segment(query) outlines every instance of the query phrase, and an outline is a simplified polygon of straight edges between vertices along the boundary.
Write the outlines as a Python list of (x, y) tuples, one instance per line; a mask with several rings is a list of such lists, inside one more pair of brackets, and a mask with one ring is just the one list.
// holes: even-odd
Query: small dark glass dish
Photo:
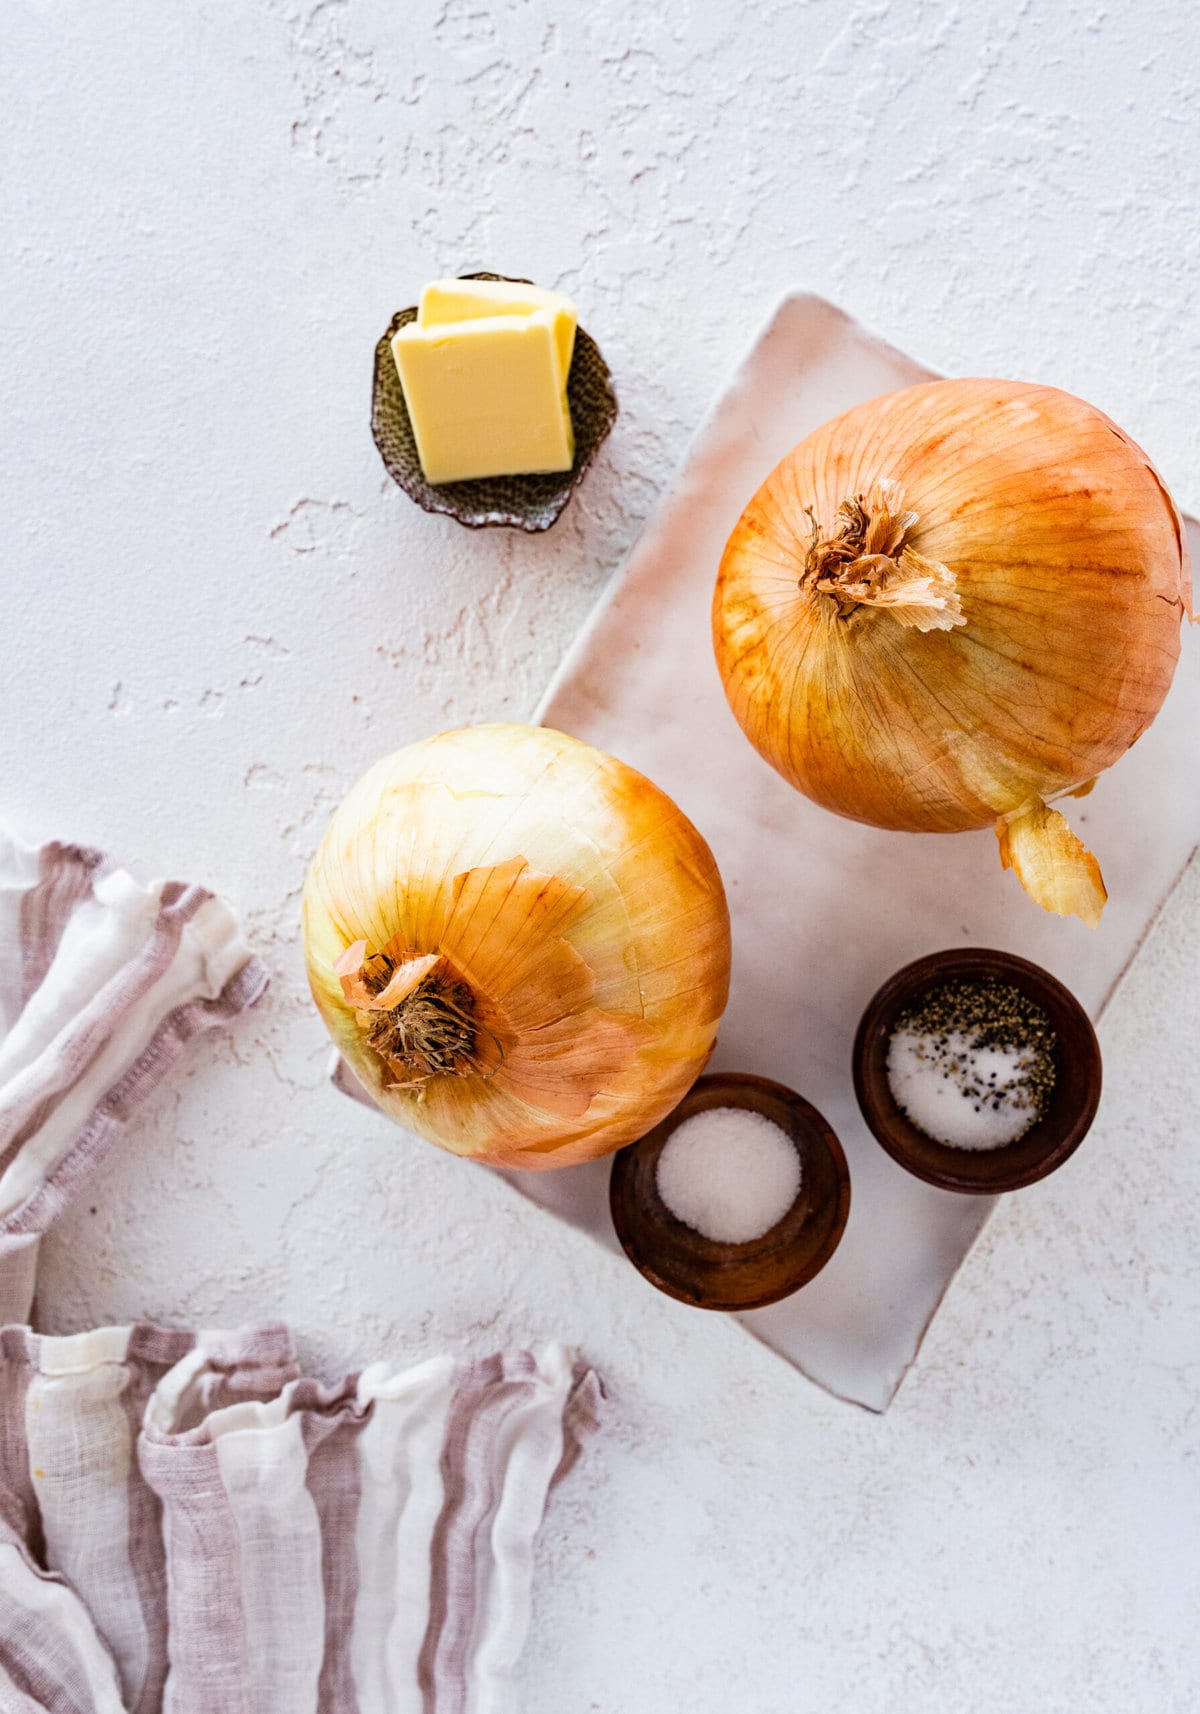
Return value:
[[(534, 533), (546, 530), (556, 522), (614, 424), (618, 409), (610, 374), (596, 343), (578, 327), (567, 388), (575, 439), (575, 459), (570, 471), (490, 477), (446, 484), (429, 484), (422, 471), (409, 415), (391, 347), (391, 339), (398, 329), (417, 318), (416, 306), (396, 312), (375, 350), (371, 429), (378, 451), (392, 479), (424, 510), (449, 516), (469, 528), (508, 526)], [(512, 277), (483, 272), (460, 277), (493, 281)]]
[[(615, 1231), (630, 1261), (656, 1288), (684, 1303), (711, 1310), (742, 1311), (774, 1303), (805, 1285), (826, 1265), (840, 1241), (849, 1214), (850, 1184), (845, 1158), (838, 1140), (820, 1113), (801, 1097), (778, 1083), (751, 1075), (717, 1074), (701, 1077), (681, 1103), (645, 1137), (615, 1154), (610, 1181), (610, 1205)], [(721, 1107), (744, 1107), (767, 1117), (786, 1133), (801, 1156), (801, 1182), (798, 1197), (781, 1220), (758, 1239), (737, 1244), (714, 1241), (677, 1219), (661, 1198), (657, 1184), (658, 1158), (677, 1125), (701, 1111)]]
[[(879, 989), (864, 1011), (853, 1047), (853, 1075), (856, 1094), (866, 1123), (885, 1151), (906, 1170), (928, 1183), (956, 1192), (993, 1195), (1027, 1186), (1055, 1172), (1077, 1148), (1091, 1126), (1099, 1104), (1102, 1082), (1101, 1056), (1094, 1029), (1082, 1006), (1062, 983), (1036, 964), (1000, 951), (972, 948), (931, 954), (900, 969)], [(888, 1083), (887, 1057), (890, 1038), (899, 1016), (931, 989), (950, 982), (978, 982), (990, 979), (1015, 987), (1046, 1013), (1057, 1038), (1057, 1076), (1046, 1109), (1023, 1137), (995, 1149), (960, 1149), (935, 1141), (914, 1125), (897, 1105)]]

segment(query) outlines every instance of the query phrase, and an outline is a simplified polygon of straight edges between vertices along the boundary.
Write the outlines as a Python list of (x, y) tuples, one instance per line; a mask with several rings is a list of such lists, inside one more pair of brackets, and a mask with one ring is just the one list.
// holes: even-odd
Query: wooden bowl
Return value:
[[(853, 1077), (857, 1098), (867, 1125), (887, 1153), (909, 1172), (929, 1183), (955, 1192), (990, 1195), (1021, 1188), (1048, 1176), (1069, 1158), (1090, 1128), (1099, 1104), (1102, 1081), (1100, 1050), (1092, 1024), (1078, 1001), (1059, 981), (1038, 965), (999, 950), (973, 948), (933, 953), (902, 968), (883, 985), (868, 1004), (858, 1028), (853, 1050)], [(934, 1141), (910, 1121), (897, 1105), (889, 1087), (886, 1065), (889, 1040), (899, 1016), (930, 989), (950, 981), (977, 981), (990, 978), (1012, 985), (1046, 1013), (1059, 1041), (1057, 1077), (1046, 1113), (1020, 1138), (1010, 1144), (990, 1150), (963, 1150)]]
[[(415, 439), (390, 343), (399, 328), (418, 318), (416, 305), (398, 311), (376, 345), (372, 397), (372, 434), (381, 457), (392, 479), (424, 510), (448, 516), (469, 528), (514, 527), (533, 534), (550, 528), (560, 516), (612, 428), (618, 411), (610, 373), (596, 343), (579, 327), (566, 388), (575, 435), (575, 458), (570, 471), (502, 476), (439, 484), (428, 483), (421, 468)], [(482, 271), (462, 278), (495, 281), (508, 277)]]
[[(654, 1286), (675, 1299), (707, 1310), (740, 1311), (761, 1307), (784, 1298), (811, 1280), (831, 1258), (845, 1229), (850, 1203), (849, 1176), (842, 1148), (826, 1121), (806, 1100), (778, 1083), (751, 1075), (715, 1074), (701, 1077), (674, 1111), (645, 1137), (615, 1154), (610, 1181), (610, 1204), (615, 1231), (629, 1259)], [(788, 1135), (800, 1155), (802, 1172), (799, 1195), (782, 1219), (759, 1239), (737, 1244), (713, 1241), (677, 1219), (661, 1198), (657, 1185), (657, 1161), (670, 1135), (681, 1122), (706, 1109), (743, 1106), (770, 1119)]]

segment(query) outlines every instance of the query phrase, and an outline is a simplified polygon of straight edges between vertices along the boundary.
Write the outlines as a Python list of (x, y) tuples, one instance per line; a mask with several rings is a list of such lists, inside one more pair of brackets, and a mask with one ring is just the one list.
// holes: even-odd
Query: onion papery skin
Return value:
[[(730, 922), (721, 879), (707, 843), (669, 797), (631, 767), (577, 740), (543, 727), (496, 724), (451, 731), (402, 750), (373, 766), (340, 805), (313, 860), (303, 895), (305, 957), (313, 997), (336, 1044), (377, 1104), (403, 1125), (451, 1152), (505, 1167), (553, 1168), (604, 1155), (646, 1133), (679, 1102), (709, 1059), (729, 990)], [(475, 996), (481, 1067), (433, 1077), (418, 1090), (400, 1089), (364, 1033), (364, 1014), (351, 1005), (334, 966), (357, 942), (412, 958), (436, 953)]]
[[(745, 509), (723, 552), (712, 611), (716, 657), (730, 708), (756, 750), (800, 792), (841, 815), (887, 829), (948, 832), (980, 828), (1072, 790), (1115, 763), (1152, 721), (1170, 686), (1191, 591), (1180, 515), (1146, 455), (1100, 411), (1054, 387), (966, 378), (922, 384), (860, 405), (810, 434), (777, 466)], [(881, 483), (896, 483), (917, 520), (906, 539), (917, 553), (951, 571), (962, 619), (936, 631), (905, 627), (887, 607), (860, 605), (843, 614), (834, 599), (798, 587), (815, 526), (830, 531), (842, 502)]]

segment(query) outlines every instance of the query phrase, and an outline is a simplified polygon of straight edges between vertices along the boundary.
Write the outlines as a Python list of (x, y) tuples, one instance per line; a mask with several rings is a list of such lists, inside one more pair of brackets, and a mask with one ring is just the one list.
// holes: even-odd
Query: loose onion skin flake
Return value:
[(815, 430), (778, 465), (745, 509), (725, 548), (712, 607), (715, 651), (729, 705), (753, 745), (796, 789), (838, 814), (886, 828), (940, 833), (995, 826), (1005, 863), (1042, 907), (1096, 924), (1106, 898), (1098, 864), (1048, 802), (1079, 791), (1120, 758), (1153, 720), (1171, 684), (1180, 646), (1180, 620), (1190, 608), (1189, 565), (1180, 515), (1146, 455), (1100, 411), (1051, 387), (991, 380), (949, 380), (918, 385), (861, 405)]

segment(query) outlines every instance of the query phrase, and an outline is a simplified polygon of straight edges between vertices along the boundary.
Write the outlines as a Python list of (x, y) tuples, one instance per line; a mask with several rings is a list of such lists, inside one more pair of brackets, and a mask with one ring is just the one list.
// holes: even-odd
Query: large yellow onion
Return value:
[(401, 1123), (450, 1151), (507, 1166), (554, 1168), (607, 1153), (645, 1133), (679, 1101), (707, 1062), (728, 993), (730, 946), (728, 914), (721, 879), (706, 842), (669, 798), (635, 770), (586, 744), (542, 727), (488, 725), (446, 733), (400, 751), (372, 767), (339, 807), (312, 863), (304, 894), (304, 945), (312, 992), (335, 1042), (376, 1101)]
[(794, 786), (827, 809), (886, 828), (950, 832), (995, 824), (1004, 861), (1043, 907), (1096, 923), (1106, 897), (1097, 864), (1047, 800), (1078, 791), (1121, 756), (1153, 720), (1171, 683), (1190, 592), (1186, 547), (1179, 513), (1146, 455), (1102, 413), (1078, 399), (1047, 386), (964, 378), (920, 385), (865, 403), (817, 429), (780, 463), (747, 506), (724, 551), (713, 607), (715, 651), (731, 709), (756, 748)]

